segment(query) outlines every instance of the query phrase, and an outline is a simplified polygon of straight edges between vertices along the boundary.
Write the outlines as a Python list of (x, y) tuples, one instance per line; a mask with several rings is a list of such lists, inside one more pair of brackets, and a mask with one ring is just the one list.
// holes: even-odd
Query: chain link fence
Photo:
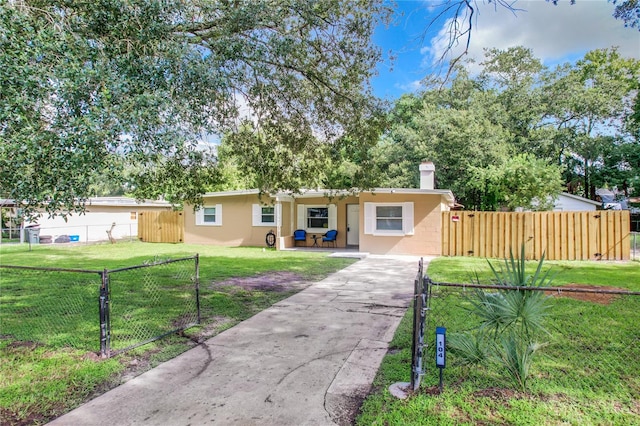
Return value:
[(138, 227), (137, 223), (115, 223), (111, 223), (83, 225), (45, 226), (35, 225), (26, 227), (0, 228), (0, 244), (19, 243), (46, 244), (90, 243), (107, 242), (112, 240), (125, 241), (134, 241), (138, 239)]
[(183, 259), (149, 262), (149, 264), (109, 271), (109, 288), (110, 348), (113, 353), (122, 352), (200, 323), (198, 272), (199, 268), (197, 256)]
[(0, 265), (0, 337), (18, 340), (36, 342), (57, 347), (66, 346), (78, 349), (98, 350), (98, 308), (99, 286), (101, 279), (100, 271), (34, 268)]
[(26, 267), (0, 265), (0, 338), (40, 343), (56, 347), (68, 347), (95, 352), (107, 357), (147, 343), (199, 323), (200, 319), (199, 292), (199, 260), (197, 256), (173, 260), (156, 260), (143, 265), (112, 270), (88, 270)]
[[(575, 395), (597, 395), (606, 398), (608, 394), (623, 395), (626, 402), (640, 400), (640, 318), (640, 292), (601, 288), (549, 288), (545, 291), (549, 307), (544, 318), (543, 326), (546, 331), (536, 336), (537, 342), (541, 344), (533, 359), (529, 373), (528, 390), (542, 398), (571, 397)], [(477, 292), (497, 293), (496, 286), (432, 283), (428, 292), (424, 362), (422, 381), (424, 388), (438, 388), (439, 372), (435, 365), (435, 327), (445, 327), (448, 340), (456, 335), (468, 334), (478, 330), (483, 320), (474, 313)], [(447, 367), (445, 371), (446, 382), (452, 386), (470, 386), (476, 389), (486, 389), (512, 388), (508, 378), (509, 374), (504, 364), (468, 365), (467, 359), (452, 351), (448, 343), (447, 348)], [(522, 288), (501, 286), (499, 291), (522, 291)], [(474, 341), (477, 346), (474, 350), (478, 349), (480, 342)], [(553, 394), (546, 394), (551, 389), (555, 390)]]

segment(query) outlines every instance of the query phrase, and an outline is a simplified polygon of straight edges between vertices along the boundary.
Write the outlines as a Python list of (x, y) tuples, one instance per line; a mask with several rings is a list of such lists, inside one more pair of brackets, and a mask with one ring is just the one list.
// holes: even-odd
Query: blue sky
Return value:
[[(552, 67), (560, 63), (571, 62), (581, 58), (590, 50), (618, 46), (618, 50), (623, 56), (640, 59), (640, 30), (624, 27), (623, 22), (612, 18), (614, 6), (605, 0), (577, 0), (573, 6), (569, 0), (560, 0), (557, 6), (543, 0), (520, 0), (515, 3), (515, 7), (522, 10), (514, 14), (504, 9), (478, 1), (478, 7), (468, 56), (479, 62), (483, 59), (483, 48), (505, 48), (521, 45), (532, 49), (535, 56), (541, 59), (545, 65)], [(437, 6), (447, 0), (397, 0), (396, 14), (393, 25), (388, 27), (380, 26), (376, 31), (374, 41), (382, 48), (385, 60), (378, 68), (379, 74), (372, 82), (376, 96), (392, 100), (404, 93), (415, 91), (424, 77), (439, 70), (434, 59), (442, 55), (444, 21), (432, 26), (429, 32), (425, 33), (426, 28), (437, 10)], [(389, 58), (389, 52), (396, 57), (392, 62)]]

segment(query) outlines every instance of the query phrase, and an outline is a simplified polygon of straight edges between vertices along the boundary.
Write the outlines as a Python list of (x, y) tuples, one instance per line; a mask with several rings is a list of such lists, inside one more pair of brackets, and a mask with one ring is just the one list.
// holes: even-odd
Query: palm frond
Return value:
[(447, 339), (447, 346), (451, 353), (456, 356), (461, 365), (479, 365), (485, 363), (488, 357), (488, 353), (486, 345), (486, 339), (482, 334), (462, 333), (451, 333)]

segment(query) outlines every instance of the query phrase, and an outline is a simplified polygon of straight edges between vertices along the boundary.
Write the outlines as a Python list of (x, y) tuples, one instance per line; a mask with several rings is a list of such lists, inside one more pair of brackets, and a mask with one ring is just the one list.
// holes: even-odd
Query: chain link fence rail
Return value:
[(0, 265), (0, 338), (42, 343), (56, 347), (65, 346), (99, 353), (106, 358), (200, 323), (199, 284), (199, 258), (196, 256), (172, 260), (156, 260), (143, 265), (112, 270), (90, 270), (28, 267)]
[[(451, 283), (430, 283), (426, 324), (427, 336), (424, 347), (424, 368), (421, 380), (425, 388), (435, 388), (438, 384), (438, 370), (435, 366), (434, 332), (437, 326), (446, 327), (447, 337), (477, 330), (482, 320), (473, 314), (473, 296), (476, 291), (492, 292), (517, 291), (544, 291), (549, 298), (550, 306), (544, 321), (546, 332), (537, 336), (544, 345), (536, 354), (530, 370), (531, 379), (528, 385), (530, 392), (542, 398), (572, 398), (577, 395), (587, 398), (591, 395), (607, 399), (609, 394), (623, 395), (622, 405), (631, 404), (627, 409), (632, 411), (639, 409), (632, 402), (640, 400), (640, 312), (640, 292), (602, 288), (597, 289), (557, 287), (509, 287), (493, 285), (470, 285)], [(450, 386), (468, 386), (480, 390), (506, 388), (510, 387), (504, 368), (499, 366), (465, 366), (457, 356), (448, 349), (448, 360), (445, 375)]]

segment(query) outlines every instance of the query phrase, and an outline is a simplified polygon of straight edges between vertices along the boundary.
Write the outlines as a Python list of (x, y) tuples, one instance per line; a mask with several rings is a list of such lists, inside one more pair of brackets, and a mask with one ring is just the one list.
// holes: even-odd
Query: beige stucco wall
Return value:
[(282, 223), (279, 236), (277, 226), (252, 226), (252, 204), (268, 203), (274, 200), (266, 196), (260, 200), (257, 194), (242, 194), (217, 197), (204, 198), (204, 206), (222, 205), (222, 226), (196, 225), (196, 217), (192, 206), (185, 206), (185, 225), (184, 239), (186, 243), (205, 244), (228, 246), (266, 246), (265, 237), (271, 229), (277, 237), (291, 235), (290, 223), (291, 211), (289, 202), (282, 202)]
[[(394, 254), (426, 256), (440, 255), (442, 242), (441, 229), (441, 211), (449, 209), (442, 201), (442, 197), (438, 194), (429, 195), (423, 194), (381, 194), (361, 193), (360, 198), (360, 251), (376, 254)], [(364, 234), (364, 202), (380, 203), (409, 202), (414, 202), (414, 234), (402, 236), (377, 236)]]
[[(293, 247), (292, 233), (298, 228), (297, 217), (297, 208), (298, 204), (311, 205), (322, 205), (335, 204), (337, 208), (337, 248), (346, 248), (347, 232), (347, 204), (360, 204), (359, 250), (375, 254), (395, 254), (424, 256), (441, 254), (441, 211), (449, 209), (440, 194), (381, 194), (361, 193), (358, 197), (354, 196), (329, 200), (323, 197), (303, 198), (281, 202), (282, 220), (280, 230), (276, 227), (252, 226), (252, 205), (260, 202), (256, 194), (227, 195), (205, 198), (205, 206), (222, 205), (222, 226), (196, 225), (196, 215), (190, 206), (185, 207), (185, 242), (229, 246), (264, 246), (266, 233), (273, 230), (277, 237), (279, 248)], [(400, 236), (364, 235), (364, 202), (383, 203), (393, 203), (414, 202), (414, 235)], [(320, 236), (323, 232), (308, 231), (307, 246), (311, 246), (313, 242), (312, 235)], [(263, 197), (263, 203), (273, 201), (269, 198)]]

